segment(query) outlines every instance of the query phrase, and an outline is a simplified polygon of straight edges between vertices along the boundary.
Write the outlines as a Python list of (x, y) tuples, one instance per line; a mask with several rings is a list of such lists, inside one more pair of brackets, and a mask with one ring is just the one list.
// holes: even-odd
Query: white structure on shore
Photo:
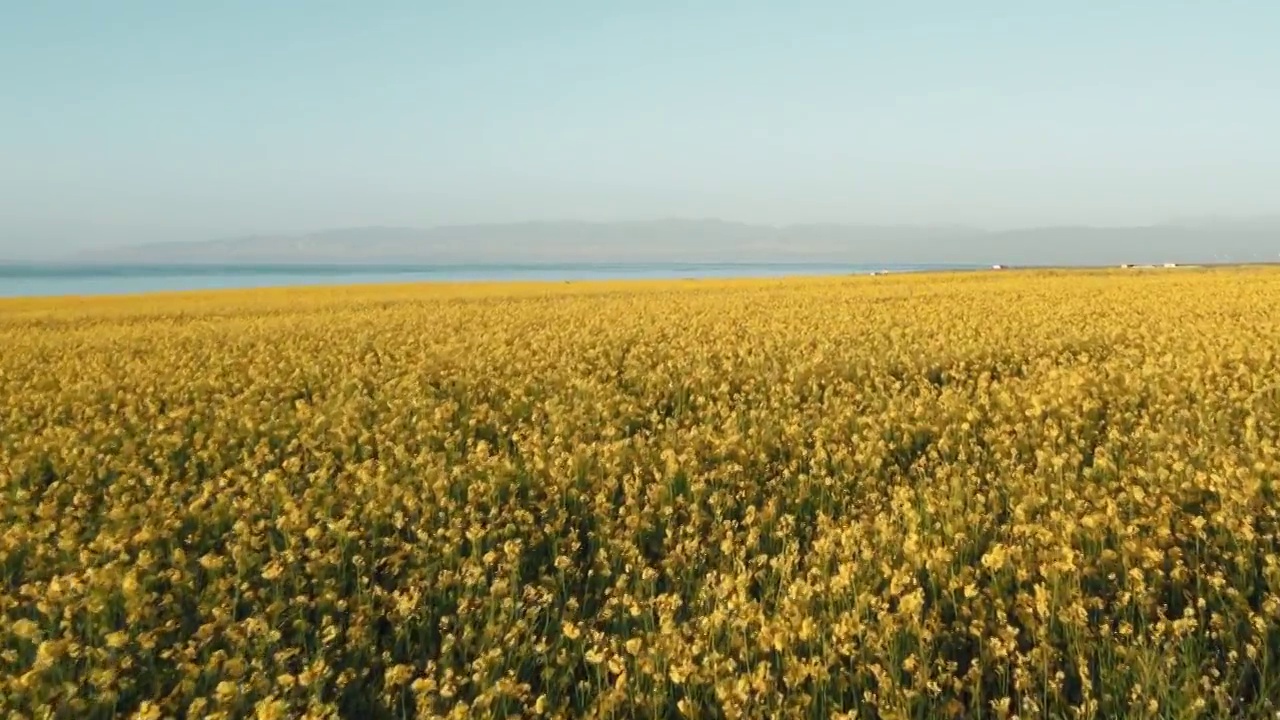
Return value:
[(1119, 265), (1119, 269), (1177, 269), (1191, 267), (1198, 267), (1193, 265), (1187, 265), (1171, 262), (1167, 262), (1162, 264), (1138, 264), (1126, 263)]

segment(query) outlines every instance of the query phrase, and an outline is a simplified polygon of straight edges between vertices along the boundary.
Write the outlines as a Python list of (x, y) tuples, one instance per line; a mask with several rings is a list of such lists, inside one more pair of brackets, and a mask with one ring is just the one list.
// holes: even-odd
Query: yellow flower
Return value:
[(215, 695), (219, 701), (225, 703), (230, 701), (239, 695), (239, 687), (236, 683), (229, 681), (220, 681), (215, 690)]
[(280, 564), (273, 561), (265, 566), (261, 572), (261, 577), (269, 582), (277, 580), (283, 575), (284, 569)]
[(288, 703), (282, 700), (273, 698), (266, 698), (255, 704), (255, 717), (259, 720), (281, 720), (289, 716), (289, 707)]
[(1000, 543), (994, 543), (983, 556), (981, 560), (982, 565), (990, 571), (994, 572), (1003, 568), (1007, 560), (1007, 549)]
[(35, 642), (39, 640), (41, 634), (38, 625), (32, 620), (26, 618), (22, 618), (13, 622), (11, 626), (11, 632), (18, 638), (31, 642)]

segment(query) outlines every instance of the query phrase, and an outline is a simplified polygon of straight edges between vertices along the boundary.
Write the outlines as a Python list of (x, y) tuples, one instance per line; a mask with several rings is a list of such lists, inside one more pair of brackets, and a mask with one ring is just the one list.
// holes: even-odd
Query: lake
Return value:
[(112, 295), (167, 291), (390, 283), (480, 281), (547, 281), (807, 276), (865, 274), (882, 271), (897, 272), (956, 269), (965, 268), (947, 265), (859, 265), (832, 263), (653, 263), (645, 264), (581, 264), (409, 266), (293, 266), (269, 265), (207, 266), (147, 265), (83, 266), (26, 264), (0, 266), (0, 297), (14, 297)]

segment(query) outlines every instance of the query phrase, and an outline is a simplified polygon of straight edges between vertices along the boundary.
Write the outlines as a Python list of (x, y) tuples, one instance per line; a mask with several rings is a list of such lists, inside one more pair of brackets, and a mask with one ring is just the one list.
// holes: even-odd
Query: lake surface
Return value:
[(833, 263), (756, 264), (742, 263), (653, 263), (649, 264), (583, 264), (407, 266), (141, 266), (0, 265), (0, 297), (113, 295), (166, 291), (386, 283), (481, 281), (545, 281), (809, 276), (961, 269), (965, 267), (946, 265), (856, 265)]

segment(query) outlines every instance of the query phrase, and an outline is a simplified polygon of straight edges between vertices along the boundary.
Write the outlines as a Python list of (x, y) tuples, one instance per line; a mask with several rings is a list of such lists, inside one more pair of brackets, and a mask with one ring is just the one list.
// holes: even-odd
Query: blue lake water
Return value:
[(856, 265), (833, 263), (795, 263), (761, 264), (739, 263), (654, 263), (646, 264), (590, 264), (398, 266), (143, 266), (0, 265), (0, 297), (114, 295), (167, 291), (387, 283), (483, 281), (545, 281), (809, 276), (863, 274), (880, 271), (901, 272), (964, 268), (939, 265)]

